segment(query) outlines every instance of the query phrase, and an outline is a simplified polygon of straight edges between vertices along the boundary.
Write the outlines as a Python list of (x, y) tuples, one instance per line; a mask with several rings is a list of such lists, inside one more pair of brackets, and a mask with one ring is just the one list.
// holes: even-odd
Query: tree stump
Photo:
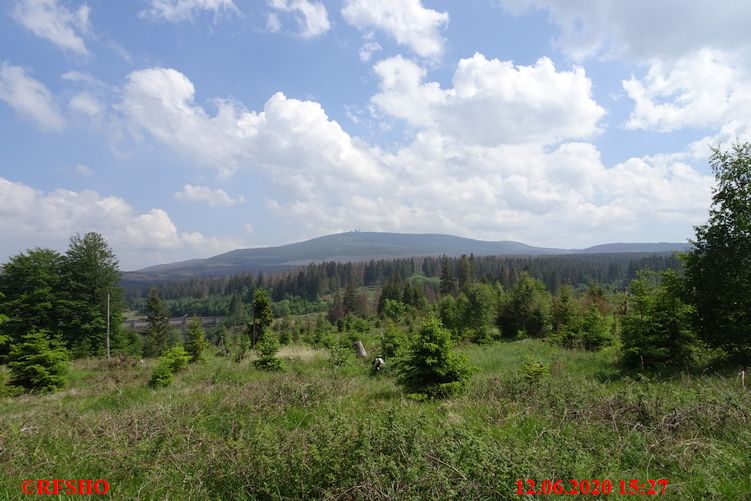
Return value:
[(358, 340), (353, 343), (354, 347), (358, 357), (359, 357), (363, 358), (367, 356), (367, 353), (362, 342)]

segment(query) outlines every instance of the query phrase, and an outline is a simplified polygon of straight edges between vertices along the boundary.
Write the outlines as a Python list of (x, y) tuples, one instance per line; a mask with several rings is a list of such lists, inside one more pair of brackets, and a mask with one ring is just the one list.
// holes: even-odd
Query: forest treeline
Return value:
[[(595, 283), (601, 284), (613, 290), (623, 290), (637, 275), (638, 270), (646, 268), (655, 271), (670, 269), (680, 271), (682, 264), (675, 253), (656, 254), (618, 253), (606, 254), (551, 256), (502, 256), (424, 257), (373, 260), (366, 262), (338, 262), (312, 263), (293, 271), (270, 273), (247, 273), (224, 277), (197, 277), (183, 280), (162, 282), (154, 285), (161, 298), (167, 301), (174, 316), (187, 314), (220, 315), (227, 311), (231, 295), (238, 295), (249, 304), (255, 289), (268, 289), (274, 302), (296, 297), (312, 302), (346, 287), (380, 287), (396, 276), (404, 279), (421, 275), (428, 278), (439, 278), (446, 268), (450, 274), (458, 276), (465, 258), (472, 262), (473, 280), (488, 283), (498, 283), (507, 288), (516, 284), (523, 272), (542, 281), (550, 292), (557, 292), (563, 284), (580, 287)], [(151, 286), (145, 287), (129, 284), (125, 294), (127, 305), (141, 311)], [(436, 281), (426, 280), (421, 283), (429, 297), (435, 298), (439, 292)], [(297, 308), (293, 313), (307, 313)]]

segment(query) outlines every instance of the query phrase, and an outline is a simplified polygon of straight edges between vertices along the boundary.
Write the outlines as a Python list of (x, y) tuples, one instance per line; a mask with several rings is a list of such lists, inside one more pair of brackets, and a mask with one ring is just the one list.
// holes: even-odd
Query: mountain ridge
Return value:
[(246, 272), (254, 272), (285, 269), (314, 262), (337, 261), (367, 261), (371, 259), (388, 259), (439, 255), (458, 256), (463, 254), (486, 255), (531, 256), (612, 253), (664, 253), (686, 250), (691, 244), (666, 242), (652, 243), (607, 243), (581, 249), (568, 249), (537, 247), (514, 241), (487, 241), (449, 235), (428, 233), (422, 234), (353, 231), (318, 237), (285, 245), (234, 250), (208, 258), (201, 258), (162, 264), (122, 273), (125, 280), (166, 280), (196, 277), (223, 276)]

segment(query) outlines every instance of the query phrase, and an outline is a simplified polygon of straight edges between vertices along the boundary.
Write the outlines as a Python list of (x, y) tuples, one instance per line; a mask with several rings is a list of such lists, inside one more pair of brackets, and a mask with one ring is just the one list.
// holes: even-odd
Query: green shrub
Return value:
[(70, 354), (60, 339), (50, 339), (45, 331), (32, 331), (23, 336), (22, 341), (12, 346), (9, 356), (7, 365), (11, 372), (10, 384), (34, 391), (47, 392), (53, 391), (65, 385), (65, 376), (69, 366)]
[(398, 382), (409, 392), (431, 398), (444, 398), (458, 393), (462, 391), (466, 382), (476, 370), (470, 363), (466, 355), (454, 352), (451, 339), (451, 334), (436, 317), (430, 316), (413, 340), (406, 356), (399, 364), (399, 373)]
[(334, 368), (348, 367), (354, 364), (355, 358), (354, 352), (350, 344), (346, 341), (339, 343), (331, 343), (328, 349), (330, 357), (329, 358), (329, 365)]
[(174, 380), (174, 374), (187, 366), (191, 360), (191, 355), (181, 346), (175, 346), (166, 351), (160, 358), (153, 372), (149, 385), (153, 387), (159, 387), (168, 386)]
[(523, 381), (529, 385), (539, 384), (544, 378), (550, 375), (550, 367), (545, 365), (541, 362), (532, 360), (527, 360), (524, 365), (520, 369), (520, 375)]

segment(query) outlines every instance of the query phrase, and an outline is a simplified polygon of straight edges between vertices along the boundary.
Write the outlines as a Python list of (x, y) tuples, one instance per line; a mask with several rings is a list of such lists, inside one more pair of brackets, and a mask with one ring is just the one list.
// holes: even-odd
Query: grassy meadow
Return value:
[[(270, 374), (253, 368), (249, 360), (213, 357), (180, 373), (170, 387), (154, 390), (147, 386), (155, 360), (130, 360), (116, 365), (95, 359), (75, 361), (66, 388), (55, 394), (0, 397), (0, 499), (23, 499), (19, 486), (23, 479), (106, 479), (111, 487), (109, 497), (116, 499), (526, 499), (543, 496), (516, 495), (517, 480), (546, 480), (611, 479), (616, 487), (608, 499), (635, 498), (618, 494), (619, 479), (668, 479), (664, 499), (750, 499), (751, 487), (751, 393), (735, 375), (679, 375), (660, 381), (617, 373), (613, 348), (595, 353), (562, 349), (538, 340), (465, 346), (464, 350), (478, 369), (464, 394), (449, 400), (422, 402), (407, 398), (394, 382), (393, 373), (371, 374), (368, 363), (355, 360), (336, 368), (325, 351), (301, 345), (285, 346), (279, 355), (286, 359), (287, 372)], [(528, 360), (543, 362), (550, 374), (531, 374), (521, 369)]]

